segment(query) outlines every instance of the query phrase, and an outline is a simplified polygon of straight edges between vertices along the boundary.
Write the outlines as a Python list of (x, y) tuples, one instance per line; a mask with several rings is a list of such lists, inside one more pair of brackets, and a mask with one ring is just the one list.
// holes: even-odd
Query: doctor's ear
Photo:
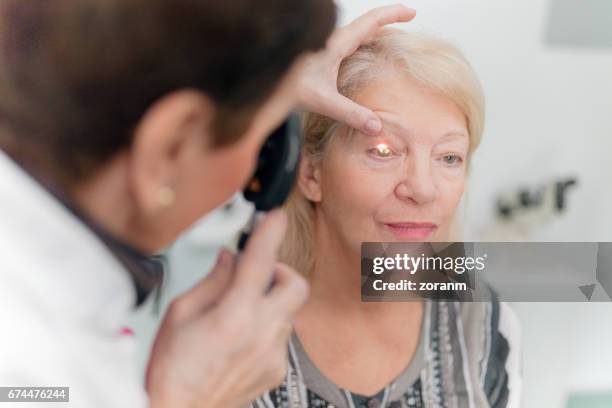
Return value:
[(190, 174), (199, 174), (200, 170), (196, 166), (210, 150), (206, 144), (212, 143), (211, 125), (215, 107), (206, 96), (196, 91), (184, 90), (174, 92), (163, 97), (152, 105), (140, 121), (134, 133), (133, 141), (130, 151), (130, 185), (138, 206), (145, 214), (156, 215), (163, 209), (172, 205), (176, 199), (180, 199), (182, 192), (185, 188), (185, 176)]
[(321, 184), (320, 179), (320, 165), (314, 160), (312, 155), (307, 153), (303, 152), (300, 162), (297, 180), (298, 186), (303, 195), (311, 202), (320, 202), (322, 198)]

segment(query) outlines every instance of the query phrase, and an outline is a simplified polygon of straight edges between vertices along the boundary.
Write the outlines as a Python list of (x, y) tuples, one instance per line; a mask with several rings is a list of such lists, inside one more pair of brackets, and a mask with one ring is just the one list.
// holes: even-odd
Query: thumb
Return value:
[(335, 93), (324, 99), (322, 110), (325, 115), (330, 117), (368, 135), (375, 136), (382, 130), (382, 124), (380, 119), (374, 112), (367, 108), (338, 93)]
[(231, 251), (227, 249), (223, 249), (218, 256), (217, 261), (214, 267), (206, 276), (190, 289), (178, 298), (182, 310), (189, 314), (194, 313), (201, 313), (213, 306), (222, 298), (233, 280), (235, 267), (235, 258)]

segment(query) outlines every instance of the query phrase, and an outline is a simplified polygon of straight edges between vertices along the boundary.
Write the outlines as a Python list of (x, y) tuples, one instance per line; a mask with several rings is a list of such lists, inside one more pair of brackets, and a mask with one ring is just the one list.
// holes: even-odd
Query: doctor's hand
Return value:
[[(147, 373), (146, 387), (152, 408), (215, 407), (231, 408), (244, 406), (266, 391), (278, 385), (285, 378), (287, 367), (287, 344), (291, 331), (293, 316), (306, 300), (308, 289), (306, 281), (288, 266), (277, 263), (277, 251), (283, 239), (286, 226), (286, 215), (280, 209), (269, 213), (249, 240), (245, 250), (239, 259), (228, 250), (222, 251), (213, 270), (205, 279), (172, 303), (164, 319), (152, 350)], [(267, 289), (274, 276), (274, 285)]]
[(307, 57), (299, 80), (298, 91), (298, 108), (302, 110), (320, 114), (346, 124), (367, 134), (375, 135), (383, 128), (380, 119), (370, 110), (350, 100), (339, 93), (337, 87), (338, 72), (342, 60), (355, 52), (360, 45), (368, 41), (370, 35), (380, 28), (388, 24), (411, 21), (414, 17), (417, 11), (400, 5), (394, 5), (376, 8), (363, 15), (344, 27), (337, 28), (328, 40), (326, 48)]

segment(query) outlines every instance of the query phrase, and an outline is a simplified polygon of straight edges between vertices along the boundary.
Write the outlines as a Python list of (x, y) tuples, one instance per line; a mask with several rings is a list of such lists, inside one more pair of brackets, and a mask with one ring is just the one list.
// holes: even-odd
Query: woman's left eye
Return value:
[(453, 154), (447, 154), (442, 157), (444, 162), (447, 164), (452, 166), (461, 164), (463, 160), (461, 156)]

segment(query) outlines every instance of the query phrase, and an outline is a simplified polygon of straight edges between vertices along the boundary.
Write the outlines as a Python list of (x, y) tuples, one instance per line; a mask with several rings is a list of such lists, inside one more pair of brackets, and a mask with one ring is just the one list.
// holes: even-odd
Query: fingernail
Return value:
[(217, 259), (216, 266), (226, 266), (228, 262), (229, 258), (229, 251), (225, 248), (223, 248), (220, 252)]
[(272, 210), (267, 214), (272, 218), (275, 219), (282, 219), (285, 215), (285, 211), (281, 208), (276, 208)]
[(216, 268), (220, 266), (221, 264), (222, 263), (224, 250), (221, 250), (218, 255), (217, 257), (214, 265), (213, 268)]
[(377, 133), (382, 129), (382, 125), (380, 121), (381, 120), (374, 119), (370, 119), (366, 122), (365, 127), (365, 129), (370, 133)]

